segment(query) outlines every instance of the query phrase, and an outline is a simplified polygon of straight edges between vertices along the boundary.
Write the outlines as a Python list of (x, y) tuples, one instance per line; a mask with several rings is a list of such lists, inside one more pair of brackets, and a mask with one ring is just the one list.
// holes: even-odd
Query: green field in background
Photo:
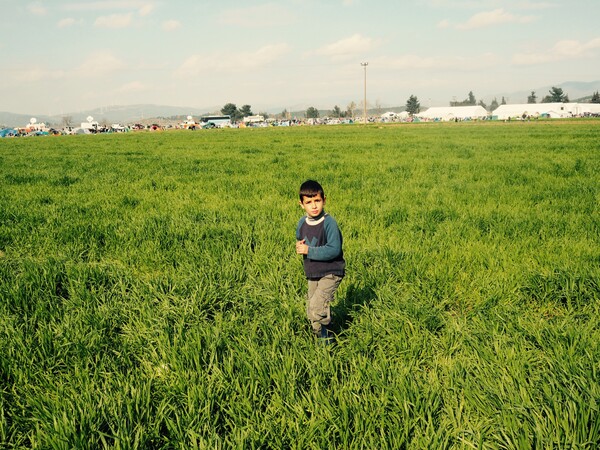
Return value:
[[(600, 439), (600, 123), (596, 120), (454, 123), (209, 130), (7, 139), (0, 140), (0, 444), (4, 448), (285, 448), (302, 449), (599, 448)], [(301, 215), (296, 191), (308, 177), (320, 181), (328, 198), (326, 208), (341, 226), (348, 269), (333, 308), (337, 339), (333, 346), (318, 346), (305, 319), (302, 261), (295, 253), (294, 231)]]

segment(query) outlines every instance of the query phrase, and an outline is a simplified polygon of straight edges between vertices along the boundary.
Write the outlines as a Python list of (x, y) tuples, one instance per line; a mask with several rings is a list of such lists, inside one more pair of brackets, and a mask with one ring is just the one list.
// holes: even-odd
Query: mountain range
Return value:
[(65, 123), (65, 118), (68, 118), (71, 125), (79, 126), (80, 123), (86, 122), (88, 117), (92, 117), (94, 121), (101, 123), (105, 122), (109, 124), (116, 123), (127, 124), (132, 123), (145, 122), (149, 119), (174, 117), (179, 116), (185, 117), (189, 115), (197, 117), (218, 111), (221, 107), (216, 107), (203, 109), (191, 107), (183, 107), (160, 105), (143, 104), (139, 105), (114, 105), (83, 111), (51, 116), (47, 115), (25, 114), (18, 114), (7, 112), (0, 112), (0, 127), (4, 126), (13, 127), (23, 127), (28, 124), (33, 117), (38, 123), (43, 122), (47, 124), (62, 127)]
[[(72, 125), (78, 125), (91, 117), (100, 123), (117, 123), (126, 124), (153, 121), (151, 119), (193, 116), (197, 118), (204, 115), (219, 113), (221, 106), (199, 107), (184, 107), (161, 105), (141, 104), (120, 106), (116, 105), (52, 116), (34, 114), (20, 114), (0, 111), (0, 127), (22, 127), (30, 123), (31, 118), (35, 118), (37, 122), (41, 122), (58, 127), (62, 127), (67, 117)], [(588, 101), (592, 94), (600, 90), (600, 80), (592, 82), (569, 81), (553, 86), (562, 88), (572, 102), (583, 102)], [(483, 98), (488, 104), (495, 97), (499, 103), (503, 96), (509, 104), (526, 103), (529, 95), (534, 90), (539, 101), (548, 94), (552, 86), (545, 86), (534, 89), (500, 93), (477, 98)], [(301, 117), (310, 105), (296, 105), (292, 108), (271, 108), (266, 112), (274, 114), (279, 113), (285, 109), (291, 109), (291, 115)], [(405, 108), (401, 106), (384, 106), (385, 110), (401, 111)]]

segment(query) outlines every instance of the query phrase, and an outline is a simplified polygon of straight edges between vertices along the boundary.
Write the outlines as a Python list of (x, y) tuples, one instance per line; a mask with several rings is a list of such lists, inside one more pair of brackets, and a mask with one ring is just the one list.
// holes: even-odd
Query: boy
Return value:
[(319, 183), (313, 180), (308, 180), (302, 184), (299, 191), (300, 205), (306, 214), (298, 223), (296, 231), (296, 254), (303, 254), (304, 269), (308, 284), (308, 292), (306, 306), (307, 315), (316, 336), (320, 338), (328, 339), (328, 326), (331, 322), (330, 304), (341, 281), (345, 274), (345, 263), (342, 247), (342, 235), (335, 220), (324, 211), (326, 198), (323, 189)]

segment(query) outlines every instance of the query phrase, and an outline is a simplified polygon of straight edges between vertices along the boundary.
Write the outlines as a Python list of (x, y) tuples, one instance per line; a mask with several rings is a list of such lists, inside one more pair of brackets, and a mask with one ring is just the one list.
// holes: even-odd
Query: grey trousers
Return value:
[(322, 326), (328, 326), (331, 322), (331, 317), (330, 304), (333, 300), (337, 289), (342, 279), (340, 276), (329, 274), (317, 280), (308, 280), (308, 290), (306, 306), (307, 317), (311, 324), (312, 329), (315, 334), (320, 334)]

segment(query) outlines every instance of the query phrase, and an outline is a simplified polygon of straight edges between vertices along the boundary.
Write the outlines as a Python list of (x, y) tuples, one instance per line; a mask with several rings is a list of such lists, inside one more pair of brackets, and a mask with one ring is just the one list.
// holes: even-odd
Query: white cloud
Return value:
[(548, 2), (528, 1), (524, 1), (520, 0), (515, 6), (519, 9), (524, 10), (543, 10), (557, 7), (558, 5), (555, 3)]
[(146, 91), (150, 89), (151, 88), (147, 85), (139, 81), (133, 81), (131, 82), (126, 84), (117, 89), (117, 92), (122, 93), (132, 93)]
[(583, 43), (576, 40), (565, 40), (559, 41), (551, 48), (545, 51), (528, 53), (518, 53), (513, 56), (512, 62), (516, 65), (533, 65), (575, 59), (597, 59), (600, 48), (600, 38), (596, 38)]
[(239, 27), (249, 27), (254, 28), (261, 27), (289, 25), (294, 19), (294, 15), (287, 9), (276, 3), (267, 3), (265, 4), (243, 8), (239, 8), (223, 11), (219, 16), (218, 23)]
[(25, 67), (13, 68), (10, 73), (11, 73), (13, 82), (37, 83), (43, 81), (63, 79), (67, 73), (61, 70), (54, 70), (38, 66), (33, 67)]
[(520, 24), (532, 22), (535, 18), (531, 16), (519, 16), (510, 13), (501, 8), (490, 11), (478, 13), (472, 16), (467, 22), (457, 25), (455, 28), (464, 30), (487, 27), (495, 25), (510, 23), (520, 23)]
[(68, 11), (96, 11), (119, 10), (139, 10), (141, 15), (145, 15), (144, 12), (150, 12), (154, 7), (154, 2), (150, 2), (145, 0), (104, 0), (106, 1), (74, 2), (65, 4), (62, 8)]
[(163, 21), (162, 28), (164, 31), (172, 31), (177, 29), (181, 27), (181, 23), (179, 21), (175, 20), (168, 20), (164, 22)]
[(47, 12), (46, 6), (45, 8), (42, 3), (38, 2), (34, 3), (32, 3), (28, 5), (28, 9), (32, 14), (37, 15), (45, 15)]
[(140, 6), (139, 12), (140, 16), (146, 16), (150, 14), (154, 10), (155, 6), (152, 4), (146, 4), (141, 7)]
[(451, 26), (450, 22), (446, 19), (444, 19), (439, 22), (438, 23), (437, 27), (441, 29), (445, 29), (450, 27)]
[(206, 53), (193, 55), (186, 59), (180, 67), (176, 70), (175, 75), (179, 77), (193, 77), (205, 72), (217, 72), (240, 71), (251, 69), (259, 68), (274, 61), (289, 51), (289, 46), (283, 42), (282, 44), (268, 45), (261, 48), (253, 52), (229, 54), (217, 53)]
[(76, 23), (76, 20), (74, 18), (68, 17), (69, 18), (64, 18), (60, 20), (57, 24), (57, 27), (60, 28), (66, 28), (72, 26)]
[(417, 55), (409, 54), (391, 58), (388, 57), (378, 58), (372, 61), (372, 65), (384, 69), (407, 70), (428, 70), (432, 69), (439, 70), (447, 70), (468, 71), (492, 67), (499, 63), (499, 58), (495, 55), (491, 53), (483, 54), (470, 57), (457, 56), (425, 57)]
[(513, 9), (524, 10), (539, 10), (552, 8), (557, 6), (556, 0), (547, 1), (529, 0), (418, 0), (416, 1), (433, 9), (468, 10), (478, 10), (497, 7), (499, 5)]
[(377, 46), (377, 42), (371, 38), (365, 37), (359, 34), (354, 34), (354, 35), (319, 48), (314, 53), (318, 55), (329, 57), (336, 60), (348, 59), (365, 53), (370, 51)]
[(87, 80), (93, 78), (105, 76), (125, 68), (126, 64), (108, 51), (98, 51), (90, 54), (87, 57), (79, 66), (71, 69), (55, 69), (38, 65), (32, 66), (13, 67), (7, 70), (7, 72), (13, 84), (32, 83), (37, 84), (42, 82), (64, 80), (75, 81), (79, 79)]
[(48, 81), (86, 79), (103, 76), (125, 68), (125, 64), (111, 53), (107, 51), (99, 51), (90, 54), (77, 67), (69, 69), (57, 69), (41, 66), (31, 66), (13, 67), (8, 72), (13, 83), (38, 83)]
[(463, 1), (455, 0), (419, 0), (419, 3), (422, 3), (433, 9), (478, 9), (496, 4), (498, 0), (461, 0)]
[(96, 19), (94, 26), (101, 28), (123, 28), (127, 27), (131, 24), (132, 20), (132, 16), (131, 12), (126, 14), (114, 14), (106, 16), (101, 16)]
[(75, 70), (73, 74), (80, 77), (94, 77), (106, 75), (108, 74), (124, 68), (126, 65), (109, 51), (98, 51), (90, 54)]

